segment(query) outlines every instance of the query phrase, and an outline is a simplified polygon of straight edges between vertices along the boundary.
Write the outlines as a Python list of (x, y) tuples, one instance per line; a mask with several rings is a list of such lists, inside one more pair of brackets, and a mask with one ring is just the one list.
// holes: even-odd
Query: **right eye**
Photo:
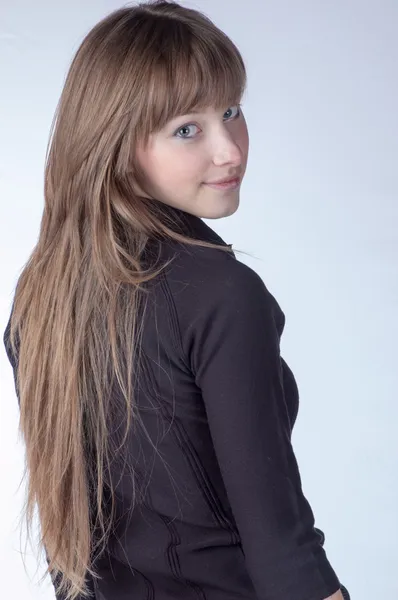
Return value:
[(191, 123), (192, 124), (187, 124), (181, 127), (176, 131), (174, 135), (177, 137), (179, 137), (182, 139), (190, 139), (195, 136), (183, 135), (185, 134), (179, 135), (179, 134), (185, 130), (185, 133), (188, 129), (188, 135), (189, 133), (190, 128), (194, 128), (194, 127), (198, 128), (196, 125)]

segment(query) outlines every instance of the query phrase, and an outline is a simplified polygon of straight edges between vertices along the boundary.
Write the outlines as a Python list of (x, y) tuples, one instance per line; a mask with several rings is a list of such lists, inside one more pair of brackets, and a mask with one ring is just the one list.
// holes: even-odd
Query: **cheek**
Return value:
[(145, 173), (148, 184), (155, 194), (161, 191), (164, 193), (175, 192), (177, 187), (184, 189), (196, 187), (204, 181), (208, 166), (205, 148), (197, 143), (183, 142), (179, 143), (168, 140), (165, 142), (155, 139), (145, 150), (137, 149), (137, 158)]
[(237, 136), (237, 142), (245, 159), (247, 158), (248, 151), (249, 145), (249, 138), (248, 129), (245, 120), (244, 120), (240, 129)]
[(161, 183), (167, 186), (174, 185), (191, 185), (202, 181), (205, 168), (201, 159), (200, 153), (189, 148), (188, 142), (184, 148), (182, 144), (176, 148), (170, 148), (156, 160), (156, 170), (161, 179)]

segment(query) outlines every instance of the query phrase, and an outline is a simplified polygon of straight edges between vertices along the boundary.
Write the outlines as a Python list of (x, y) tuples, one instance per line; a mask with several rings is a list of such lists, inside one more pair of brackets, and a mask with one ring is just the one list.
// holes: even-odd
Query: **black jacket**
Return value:
[[(314, 525), (313, 513), (303, 493), (299, 471), (291, 443), (291, 434), (297, 415), (299, 394), (293, 374), (280, 354), (280, 340), (285, 321), (283, 312), (260, 278), (253, 270), (224, 251), (183, 245), (176, 242), (153, 242), (152, 247), (165, 259), (175, 257), (164, 273), (149, 285), (150, 295), (144, 318), (142, 368), (137, 389), (137, 399), (142, 425), (131, 432), (122, 461), (115, 461), (111, 474), (116, 490), (116, 527), (106, 551), (95, 563), (102, 578), (95, 587), (96, 600), (323, 600), (338, 590), (340, 583), (323, 550), (324, 535)], [(224, 241), (200, 219), (175, 209), (169, 210), (181, 220), (182, 229), (191, 236), (225, 245)], [(6, 327), (5, 344), (15, 372), (15, 361), (10, 352)], [(116, 424), (119, 404), (116, 390), (113, 400)], [(137, 507), (131, 511), (134, 484), (136, 488)], [(115, 444), (118, 430), (114, 427)]]

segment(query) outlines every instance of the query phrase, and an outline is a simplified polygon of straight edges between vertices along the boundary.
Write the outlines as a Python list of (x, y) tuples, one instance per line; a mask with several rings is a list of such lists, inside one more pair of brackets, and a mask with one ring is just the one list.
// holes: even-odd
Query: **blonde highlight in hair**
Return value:
[(107, 473), (118, 449), (109, 447), (110, 390), (117, 384), (127, 424), (121, 447), (132, 424), (139, 418), (134, 409), (134, 382), (138, 376), (142, 315), (145, 308), (145, 283), (157, 277), (164, 265), (147, 266), (142, 259), (150, 239), (162, 237), (189, 244), (213, 245), (181, 235), (158, 212), (155, 204), (136, 194), (135, 185), (144, 181), (135, 159), (135, 147), (177, 115), (205, 106), (227, 107), (241, 98), (246, 84), (246, 71), (240, 54), (233, 42), (204, 15), (173, 2), (148, 2), (116, 10), (98, 23), (86, 36), (71, 63), (53, 122), (46, 160), (44, 193), (45, 203), (38, 241), (18, 280), (12, 309), (9, 349), (17, 360), (17, 386), (20, 405), (20, 428), (26, 448), (26, 470), (28, 477), (26, 520), (29, 534), (36, 506), (41, 530), (40, 547), (46, 550), (51, 576), (67, 600), (88, 595), (86, 576), (97, 577), (93, 558), (104, 549), (113, 524), (113, 490)]

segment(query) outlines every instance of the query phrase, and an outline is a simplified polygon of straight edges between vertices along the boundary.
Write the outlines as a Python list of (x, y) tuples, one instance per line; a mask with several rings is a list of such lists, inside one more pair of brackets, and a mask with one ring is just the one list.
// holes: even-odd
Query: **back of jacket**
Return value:
[[(161, 259), (172, 261), (158, 277), (148, 284), (148, 299), (143, 317), (142, 352), (135, 396), (136, 410), (139, 416), (120, 455), (114, 461), (110, 475), (116, 492), (116, 515), (115, 528), (106, 550), (96, 564), (101, 580), (92, 585), (96, 600), (169, 600), (173, 599), (230, 600), (323, 600), (338, 590), (340, 583), (323, 550), (323, 534), (315, 525), (312, 510), (302, 491), (299, 471), (291, 443), (291, 434), (297, 415), (299, 396), (294, 376), (280, 354), (280, 341), (286, 319), (277, 302), (254, 271), (223, 250), (162, 241), (153, 244)], [(224, 245), (224, 241), (200, 219), (174, 209), (185, 225), (187, 235)], [(116, 446), (124, 430), (122, 403), (116, 387), (111, 402), (115, 419), (111, 435)]]

